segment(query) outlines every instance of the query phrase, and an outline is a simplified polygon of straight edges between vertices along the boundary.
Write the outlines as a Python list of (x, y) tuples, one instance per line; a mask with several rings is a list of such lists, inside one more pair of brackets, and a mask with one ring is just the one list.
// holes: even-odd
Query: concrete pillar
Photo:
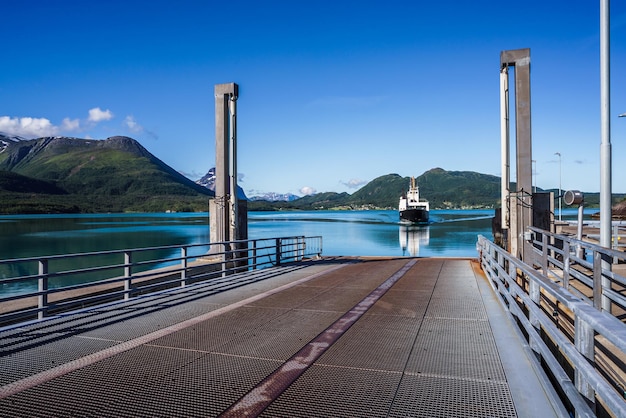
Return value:
[[(236, 102), (238, 98), (238, 85), (234, 83), (215, 84), (215, 121), (216, 161), (215, 198), (210, 204), (210, 242), (222, 242), (247, 239), (247, 207), (246, 202), (239, 202), (237, 195), (237, 121)], [(226, 248), (216, 249), (213, 251), (233, 251), (237, 249), (242, 249), (243, 244), (233, 248)], [(238, 254), (232, 253), (229, 258), (236, 258)]]
[[(231, 158), (230, 135), (230, 120), (229, 102), (232, 96), (236, 100), (238, 89), (236, 83), (215, 84), (215, 139), (216, 151), (215, 160), (216, 168), (215, 191), (215, 218), (216, 230), (212, 232), (211, 241), (230, 241), (234, 238), (231, 234), (230, 227), (231, 219), (230, 215), (231, 209), (230, 204), (231, 198), (230, 179), (229, 175), (232, 168), (230, 165)], [(215, 233), (215, 240), (213, 238), (213, 233)], [(231, 157), (236, 158), (235, 154)]]
[(505, 67), (515, 67), (515, 88), (516, 162), (516, 179), (518, 195), (517, 204), (510, 209), (517, 211), (517, 236), (511, 236), (510, 240), (518, 240), (518, 253), (514, 255), (524, 260), (524, 253), (531, 250), (526, 248), (529, 244), (523, 239), (527, 226), (532, 225), (532, 151), (531, 124), (530, 77), (530, 49), (524, 49), (501, 51), (501, 69)]

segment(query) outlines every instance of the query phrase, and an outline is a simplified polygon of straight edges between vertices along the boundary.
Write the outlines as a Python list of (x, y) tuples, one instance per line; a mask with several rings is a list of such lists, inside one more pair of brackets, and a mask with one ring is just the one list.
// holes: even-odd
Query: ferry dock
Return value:
[(0, 415), (7, 417), (66, 416), (149, 417), (164, 416), (421, 417), (533, 417), (566, 416), (554, 390), (538, 370), (527, 343), (509, 318), (476, 259), (426, 258), (344, 258), (324, 257), (229, 275), (220, 285), (208, 281), (53, 316), (3, 328), (0, 332)]

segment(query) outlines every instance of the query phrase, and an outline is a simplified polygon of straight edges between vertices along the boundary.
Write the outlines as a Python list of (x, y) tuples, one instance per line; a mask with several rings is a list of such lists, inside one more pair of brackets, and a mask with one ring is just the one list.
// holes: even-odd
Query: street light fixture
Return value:
[(561, 154), (560, 152), (556, 152), (555, 155), (558, 155), (559, 159), (559, 193), (558, 197), (559, 207), (559, 221), (561, 221), (562, 220), (562, 216), (561, 211), (562, 213), (561, 200)]

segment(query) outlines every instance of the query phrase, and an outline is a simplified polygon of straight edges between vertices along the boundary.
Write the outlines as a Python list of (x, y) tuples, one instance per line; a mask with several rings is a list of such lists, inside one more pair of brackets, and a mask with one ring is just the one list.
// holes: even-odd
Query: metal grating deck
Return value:
[[(322, 261), (299, 268), (274, 268), (272, 273), (241, 275), (234, 279), (249, 283), (217, 294), (211, 285), (195, 285), (154, 297), (108, 306), (0, 333), (0, 413), (3, 417), (62, 417), (66, 416), (149, 417), (218, 416), (261, 385), (262, 395), (272, 399), (260, 415), (268, 417), (419, 417), (515, 417), (522, 406), (515, 404), (514, 388), (509, 387), (478, 281), (469, 260), (425, 259), (399, 259)], [(287, 364), (302, 348), (359, 314), (356, 320), (331, 345), (316, 344), (317, 357), (297, 358), (296, 364), (300, 374), (284, 390), (262, 385), (264, 379)], [(366, 310), (358, 308), (363, 301), (373, 302)], [(548, 405), (543, 416), (555, 414)], [(388, 290), (376, 293), (378, 288), (391, 286)]]

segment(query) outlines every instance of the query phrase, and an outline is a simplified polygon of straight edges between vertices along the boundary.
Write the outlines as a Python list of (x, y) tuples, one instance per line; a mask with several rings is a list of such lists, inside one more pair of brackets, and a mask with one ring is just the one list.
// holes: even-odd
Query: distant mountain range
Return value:
[[(440, 168), (434, 168), (416, 178), (420, 191), (420, 195), (429, 201), (432, 209), (491, 208), (499, 205), (500, 193), (500, 178), (495, 176), (463, 171), (447, 171)], [(396, 209), (401, 195), (408, 190), (410, 178), (395, 174), (388, 174), (374, 179), (353, 194), (328, 192), (308, 196), (289, 202), (250, 202), (248, 206), (250, 210), (298, 209), (303, 210), (328, 209)]]
[[(211, 169), (203, 178), (195, 182), (182, 175), (157, 158), (132, 138), (116, 136), (103, 140), (97, 140), (61, 137), (48, 137), (29, 140), (0, 133), (0, 213), (53, 213), (203, 211), (208, 211), (208, 199), (214, 196), (215, 169)], [(353, 194), (328, 192), (302, 197), (274, 193), (249, 198), (248, 210), (288, 210), (397, 208), (398, 199), (408, 188), (410, 178), (388, 173), (373, 180)], [(423, 198), (429, 199), (432, 209), (457, 208), (490, 208), (499, 206), (500, 192), (500, 177), (465, 171), (448, 171), (435, 167), (416, 178)], [(598, 193), (585, 194), (586, 204), (591, 205), (598, 202)], [(238, 198), (246, 199), (244, 192), (239, 187)], [(624, 194), (616, 195), (615, 200), (624, 199)]]
[(63, 137), (47, 137), (29, 140), (0, 134), (0, 213), (112, 212), (140, 211), (145, 212), (168, 211), (208, 211), (208, 199), (214, 194), (176, 171), (153, 155), (132, 138), (117, 136), (102, 140), (93, 140)]
[[(260, 196), (247, 197), (239, 185), (238, 187), (238, 198), (253, 201), (293, 201), (299, 199), (299, 196), (294, 195), (290, 193), (284, 194), (275, 193), (271, 192)], [(215, 188), (216, 169), (214, 167), (209, 170), (207, 174), (200, 179), (196, 181), (196, 183), (205, 187), (214, 192)]]
[[(216, 170), (214, 167), (209, 170), (207, 174), (200, 179), (196, 181), (196, 183), (208, 189), (214, 193), (215, 189)], [(240, 186), (237, 186), (237, 199), (243, 199), (248, 200), (248, 199), (243, 190)]]

